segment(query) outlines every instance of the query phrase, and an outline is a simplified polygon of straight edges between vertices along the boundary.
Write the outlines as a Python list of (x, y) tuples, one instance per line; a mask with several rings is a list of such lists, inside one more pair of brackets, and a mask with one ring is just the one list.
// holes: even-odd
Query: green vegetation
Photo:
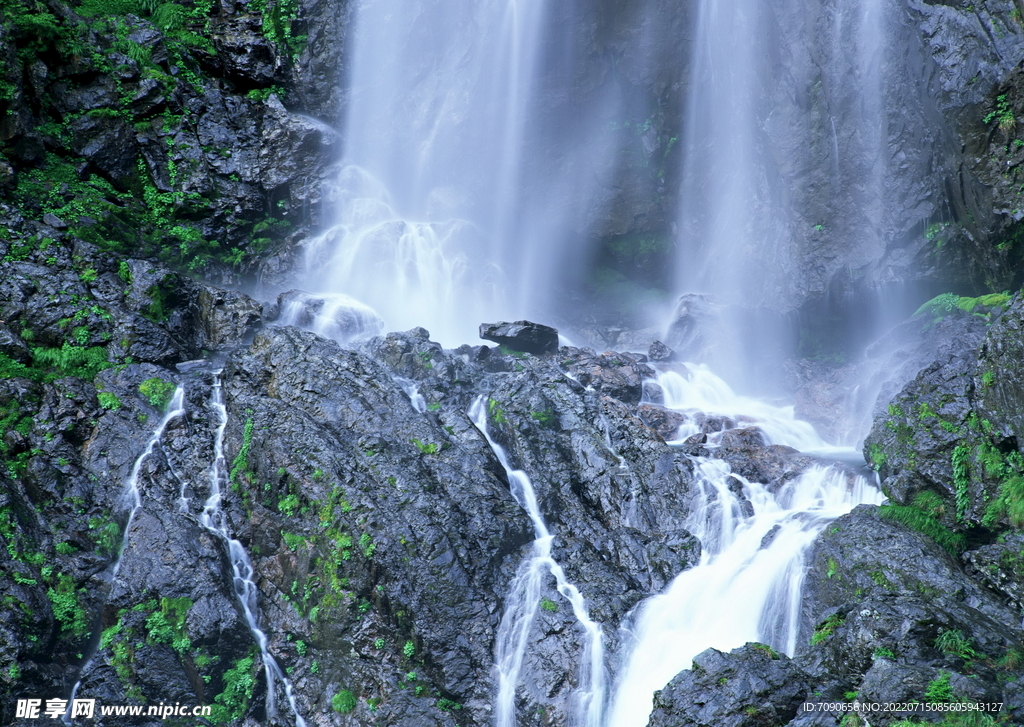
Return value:
[(107, 392), (98, 392), (97, 397), (99, 404), (105, 409), (113, 411), (117, 411), (121, 408), (122, 404), (119, 398), (115, 394)]
[(384, 648), (385, 644), (385, 639), (381, 638), (377, 638), (374, 642), (374, 647), (376, 650), (380, 650)]
[(435, 454), (439, 452), (441, 448), (437, 443), (424, 443), (420, 440), (415, 438), (411, 440), (414, 445), (416, 445), (419, 450), (422, 454)]
[(992, 310), (1006, 304), (1010, 298), (1009, 290), (1001, 293), (988, 294), (976, 297), (963, 297), (950, 293), (941, 294), (924, 303), (915, 311), (914, 316), (925, 313), (933, 316), (933, 322), (937, 322), (943, 318), (954, 313), (965, 313), (990, 318)]
[(496, 400), (491, 397), (488, 401), (488, 415), (494, 422), (500, 425), (506, 423), (507, 419), (504, 411)]
[(925, 701), (935, 703), (950, 703), (954, 701), (954, 696), (950, 682), (951, 674), (947, 671), (942, 671), (940, 676), (930, 682), (927, 687), (925, 693)]
[(171, 598), (163, 597), (160, 602), (159, 609), (153, 612), (146, 620), (146, 627), (149, 633), (150, 640), (154, 643), (163, 643), (170, 644), (174, 650), (181, 654), (190, 651), (192, 646), (185, 630), (185, 623), (187, 615), (193, 604), (192, 600), (188, 598)]
[(895, 653), (890, 649), (883, 647), (878, 647), (873, 651), (873, 656), (877, 658), (882, 658), (894, 661), (896, 657)]
[(255, 657), (249, 656), (237, 660), (232, 668), (227, 670), (223, 676), (223, 691), (215, 697), (211, 712), (211, 721), (218, 724), (222, 724), (240, 719), (245, 713), (252, 698), (256, 684), (255, 671)]
[(354, 711), (357, 705), (357, 701), (353, 693), (348, 690), (342, 690), (332, 696), (331, 703), (332, 708), (337, 712), (341, 714), (348, 714)]
[(834, 578), (838, 572), (838, 565), (834, 558), (829, 557), (827, 564), (826, 577), (830, 579)]
[(412, 640), (407, 640), (403, 646), (402, 652), (405, 657), (411, 659), (415, 654), (416, 649), (415, 644)]
[(61, 638), (79, 639), (85, 636), (88, 632), (87, 614), (81, 602), (81, 594), (85, 594), (85, 589), (76, 588), (74, 581), (70, 576), (63, 574), (58, 574), (56, 587), (48, 587), (47, 594), (54, 617), (61, 626)]
[(540, 606), (541, 609), (551, 612), (556, 612), (560, 609), (557, 603), (545, 597), (541, 599)]
[(751, 644), (752, 646), (768, 655), (772, 660), (778, 660), (780, 657), (779, 653), (774, 650), (773, 648), (766, 644), (755, 642)]
[(983, 121), (986, 125), (995, 122), (1000, 130), (1005, 131), (1009, 131), (1013, 129), (1015, 125), (1015, 118), (1013, 109), (1006, 94), (1001, 94), (996, 99), (993, 109), (984, 117)]
[(439, 698), (436, 703), (437, 708), (442, 711), (454, 711), (462, 709), (462, 704), (446, 698)]
[(138, 387), (139, 392), (148, 403), (155, 408), (161, 411), (165, 411), (171, 400), (176, 389), (176, 385), (172, 383), (156, 377), (145, 380)]
[(953, 555), (958, 555), (966, 549), (966, 537), (962, 534), (953, 532), (941, 523), (933, 516), (914, 506), (882, 505), (879, 509), (880, 516), (884, 519), (904, 525), (930, 538)]
[(838, 614), (833, 614), (815, 628), (815, 630), (810, 640), (810, 645), (815, 646), (821, 644), (831, 636), (845, 621), (845, 617)]
[(229, 475), (229, 479), (233, 485), (239, 486), (239, 476), (243, 473), (247, 472), (249, 468), (248, 458), (252, 443), (252, 438), (254, 423), (252, 418), (248, 417), (243, 429), (243, 439), (241, 447), (233, 460)]
[(955, 448), (951, 456), (952, 467), (955, 490), (956, 512), (958, 522), (963, 522), (970, 504), (969, 488), (970, 480), (970, 449), (967, 444), (961, 442)]
[(556, 416), (552, 409), (549, 408), (539, 412), (531, 412), (530, 416), (544, 428), (552, 428), (556, 420)]
[(978, 655), (973, 646), (971, 639), (958, 629), (950, 629), (948, 630), (941, 630), (939, 635), (935, 641), (935, 648), (943, 653), (960, 658), (966, 661), (974, 660)]

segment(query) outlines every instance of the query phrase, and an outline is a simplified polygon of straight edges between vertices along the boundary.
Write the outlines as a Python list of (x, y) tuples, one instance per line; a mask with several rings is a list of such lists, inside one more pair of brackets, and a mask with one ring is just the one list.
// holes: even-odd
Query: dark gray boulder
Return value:
[(556, 353), (558, 349), (558, 333), (555, 328), (523, 320), (511, 323), (503, 322), (491, 324), (481, 324), (479, 331), (480, 338), (493, 341), (511, 350), (538, 355)]
[(692, 669), (681, 672), (662, 690), (656, 693), (649, 727), (757, 727), (786, 724), (796, 716), (811, 687), (811, 678), (787, 657), (762, 644), (749, 643), (729, 653), (709, 649), (694, 657)]

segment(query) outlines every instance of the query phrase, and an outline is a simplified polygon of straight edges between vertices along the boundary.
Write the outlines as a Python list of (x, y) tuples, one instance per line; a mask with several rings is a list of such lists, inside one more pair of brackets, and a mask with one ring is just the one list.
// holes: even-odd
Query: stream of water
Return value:
[(200, 517), (201, 524), (224, 544), (232, 569), (234, 592), (246, 622), (260, 650), (267, 684), (266, 699), (266, 710), (269, 721), (276, 719), (276, 683), (283, 683), (288, 706), (294, 718), (295, 727), (306, 727), (306, 723), (299, 711), (292, 685), (269, 650), (269, 641), (258, 620), (258, 600), (259, 592), (253, 580), (254, 570), (249, 557), (240, 541), (231, 537), (227, 519), (221, 505), (228, 475), (224, 453), (224, 435), (228, 421), (227, 411), (224, 403), (220, 371), (216, 371), (214, 378), (209, 406), (217, 416), (217, 424), (214, 434), (214, 456), (208, 474), (209, 494)]
[(528, 636), (540, 603), (543, 580), (549, 574), (555, 578), (557, 590), (570, 604), (583, 633), (583, 650), (576, 693), (575, 723), (583, 727), (600, 727), (602, 723), (606, 687), (602, 627), (589, 617), (584, 598), (577, 587), (568, 581), (562, 568), (551, 556), (554, 536), (549, 530), (539, 507), (533, 484), (526, 473), (511, 466), (506, 452), (488, 433), (486, 397), (481, 396), (474, 401), (468, 413), (469, 418), (483, 434), (505, 471), (509, 481), (512, 495), (528, 515), (533, 525), (535, 536), (529, 557), (522, 562), (506, 597), (506, 607), (496, 639), (495, 665), (497, 674), (497, 686), (494, 709), (496, 727), (516, 727), (515, 699)]

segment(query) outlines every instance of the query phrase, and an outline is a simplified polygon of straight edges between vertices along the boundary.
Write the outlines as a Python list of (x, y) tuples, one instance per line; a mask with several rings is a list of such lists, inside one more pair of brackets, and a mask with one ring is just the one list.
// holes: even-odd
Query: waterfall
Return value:
[(584, 634), (584, 657), (581, 661), (577, 692), (576, 721), (581, 727), (601, 727), (605, 702), (605, 681), (603, 633), (600, 625), (592, 620), (587, 611), (585, 601), (577, 587), (568, 581), (562, 568), (551, 556), (553, 538), (541, 513), (532, 483), (526, 473), (512, 468), (504, 449), (491, 438), (487, 426), (486, 397), (481, 396), (474, 401), (467, 415), (484, 436), (506, 473), (513, 496), (530, 517), (535, 533), (530, 556), (521, 563), (507, 597), (507, 604), (496, 639), (496, 668), (498, 680), (494, 709), (496, 727), (516, 727), (515, 708), (515, 694), (530, 629), (534, 621), (541, 597), (541, 589), (545, 575), (549, 573), (555, 578), (557, 590), (570, 604)]
[[(845, 270), (858, 270), (880, 259), (900, 224), (886, 211), (887, 135), (883, 99), (886, 0), (846, 0), (764, 3), (757, 0), (699, 0), (690, 64), (690, 83), (685, 116), (676, 262), (676, 290), (710, 293), (721, 302), (748, 309), (759, 308), (785, 313), (800, 307), (809, 298), (826, 294), (830, 277)], [(724, 340), (723, 360), (763, 361), (763, 353), (784, 334), (786, 322), (748, 327), (740, 339)], [(732, 320), (727, 327), (732, 335), (743, 329), (741, 320)]]
[[(700, 563), (677, 576), (664, 592), (644, 601), (623, 640), (626, 644), (607, 727), (645, 727), (651, 710), (653, 693), (666, 685), (679, 672), (690, 667), (692, 658), (708, 647), (729, 650), (752, 640), (793, 655), (797, 644), (801, 593), (807, 554), (817, 536), (829, 522), (862, 503), (881, 503), (881, 494), (866, 479), (836, 468), (815, 465), (774, 492), (764, 484), (750, 481), (732, 472), (724, 460), (693, 456), (696, 491), (686, 528), (703, 543)], [(772, 443), (817, 447), (824, 444), (807, 424), (795, 420), (789, 407), (776, 407), (736, 395), (705, 367), (686, 365), (683, 373), (665, 372), (657, 376), (669, 407), (690, 413), (710, 411), (734, 417), (745, 426), (757, 426)], [(742, 489), (742, 499), (733, 489), (738, 482)], [(716, 446), (713, 434), (708, 446)]]
[(295, 727), (306, 727), (306, 723), (299, 712), (292, 685), (269, 650), (269, 639), (258, 624), (258, 590), (253, 580), (254, 572), (251, 562), (241, 542), (231, 537), (225, 513), (221, 508), (221, 504), (227, 472), (223, 446), (224, 435), (228, 421), (227, 411), (224, 402), (219, 369), (214, 375), (210, 406), (217, 416), (217, 424), (214, 434), (214, 455), (208, 475), (210, 491), (199, 520), (205, 528), (224, 544), (232, 569), (234, 591), (243, 615), (260, 650), (267, 683), (266, 710), (270, 722), (276, 718), (275, 682), (281, 682), (284, 686), (286, 698), (295, 720)]
[(356, 5), (345, 126), (345, 150), (336, 176), (325, 192), (327, 230), (306, 244), (304, 289), (347, 295), (373, 308), (391, 331), (426, 325), (435, 339), (452, 347), (475, 339), (479, 322), (501, 318), (512, 320), (547, 311), (561, 281), (578, 274), (586, 211), (596, 194), (604, 192), (618, 152), (613, 120), (623, 112), (614, 83), (583, 101), (572, 98), (575, 79), (586, 70), (577, 67), (576, 47), (591, 40), (574, 38), (590, 26), (564, 22), (564, 8), (547, 0), (364, 0)]
[(155, 447), (159, 443), (168, 424), (174, 419), (184, 414), (184, 389), (178, 385), (168, 405), (166, 412), (156, 427), (143, 451), (135, 461), (129, 477), (125, 482), (124, 488), (121, 498), (121, 504), (129, 513), (127, 521), (124, 528), (121, 546), (112, 571), (112, 581), (117, 575), (121, 564), (123, 551), (128, 535), (131, 524), (137, 511), (142, 506), (142, 494), (139, 484), (141, 469), (144, 462), (152, 453)]

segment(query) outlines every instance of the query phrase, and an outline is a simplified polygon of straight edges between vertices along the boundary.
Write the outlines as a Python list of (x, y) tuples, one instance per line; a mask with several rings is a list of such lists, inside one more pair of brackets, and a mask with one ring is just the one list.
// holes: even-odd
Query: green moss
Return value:
[(933, 516), (915, 507), (895, 505), (882, 505), (879, 509), (880, 516), (884, 519), (904, 525), (930, 538), (950, 553), (957, 556), (966, 549), (966, 539), (964, 535), (953, 532), (943, 525)]
[(960, 443), (954, 448), (951, 459), (955, 492), (957, 522), (963, 522), (970, 505), (969, 487), (970, 483), (970, 449), (966, 443)]
[(97, 398), (100, 405), (105, 409), (113, 411), (117, 411), (121, 408), (122, 404), (118, 397), (115, 394), (107, 392), (98, 392)]
[(156, 377), (145, 380), (141, 383), (138, 388), (140, 394), (155, 408), (161, 411), (165, 411), (171, 400), (176, 389), (176, 385), (172, 383)]
[(557, 612), (559, 608), (557, 603), (547, 598), (542, 598), (540, 604), (541, 609), (551, 612)]
[(354, 711), (357, 705), (357, 701), (353, 693), (349, 690), (341, 690), (332, 696), (331, 701), (332, 710), (340, 714), (348, 714)]

